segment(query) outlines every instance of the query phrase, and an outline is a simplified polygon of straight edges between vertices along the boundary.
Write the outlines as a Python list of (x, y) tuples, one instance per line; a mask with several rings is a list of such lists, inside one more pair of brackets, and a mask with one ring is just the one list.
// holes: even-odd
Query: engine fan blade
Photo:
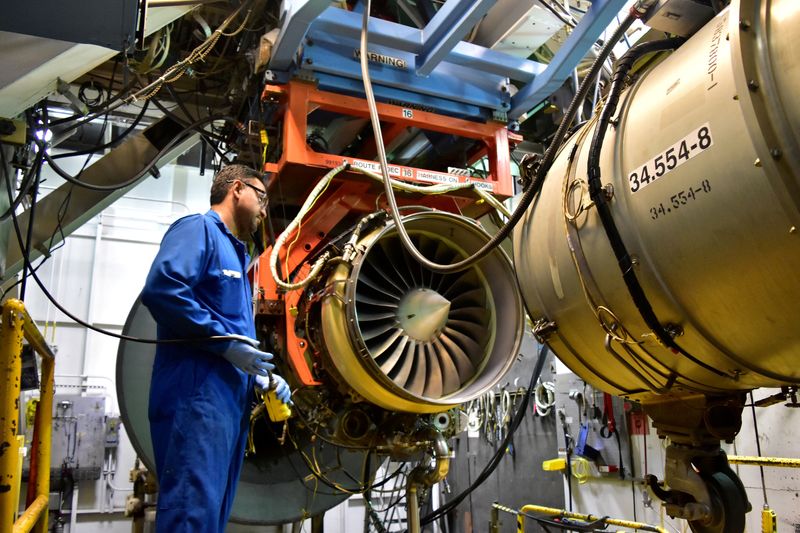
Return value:
[(379, 361), (380, 358), (375, 358), (384, 374), (389, 375), (400, 360), (405, 350), (406, 346), (409, 341), (408, 337), (404, 336), (400, 338), (398, 343), (388, 357), (382, 362)]
[(389, 375), (390, 379), (396, 384), (401, 387), (405, 387), (412, 369), (414, 358), (415, 349), (417, 343), (414, 341), (410, 341), (406, 346), (405, 350), (401, 358), (401, 363), (397, 373), (393, 375)]
[[(439, 363), (439, 367), (442, 375), (442, 395), (446, 395), (456, 391), (459, 387), (461, 383), (458, 370), (454, 362), (454, 358), (449, 355), (445, 347), (440, 342), (430, 343), (434, 350)], [(465, 367), (465, 373), (470, 371)], [(467, 363), (471, 364), (467, 358)]]
[(428, 370), (423, 395), (432, 398), (438, 398), (442, 396), (443, 382), (443, 377), (438, 358), (432, 345), (429, 343), (423, 346)]
[(460, 384), (472, 378), (475, 373), (475, 367), (470, 359), (464, 351), (451, 339), (445, 336), (441, 336), (436, 342), (440, 342), (448, 356), (452, 361), (457, 369)]
[(481, 347), (475, 340), (454, 329), (447, 327), (446, 326), (442, 333), (442, 337), (448, 337), (454, 340), (454, 342), (461, 346), (463, 350), (468, 356), (474, 365), (479, 365), (481, 361), (480, 360), (483, 354), (483, 351)]

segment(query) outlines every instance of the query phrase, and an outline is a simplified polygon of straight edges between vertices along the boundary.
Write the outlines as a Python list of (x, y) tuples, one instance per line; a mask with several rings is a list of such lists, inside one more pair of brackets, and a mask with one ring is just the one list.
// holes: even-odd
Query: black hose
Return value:
[(517, 207), (508, 219), (507, 223), (498, 230), (484, 246), (469, 257), (450, 265), (436, 265), (435, 271), (445, 273), (451, 273), (463, 271), (484, 257), (503, 242), (523, 216), (534, 199), (541, 189), (545, 178), (554, 161), (563, 140), (568, 131), (573, 120), (593, 84), (593, 80), (598, 74), (614, 47), (637, 17), (629, 14), (606, 42), (596, 57), (564, 116), (546, 151), (538, 168), (535, 177), (524, 191)]
[(614, 253), (629, 293), (643, 320), (663, 345), (686, 357), (696, 364), (720, 376), (727, 377), (725, 373), (695, 358), (680, 347), (658, 319), (636, 275), (632, 260), (613, 218), (608, 200), (602, 188), (600, 164), (600, 155), (607, 130), (618, 104), (628, 73), (637, 59), (645, 54), (674, 49), (685, 41), (681, 38), (671, 38), (634, 45), (622, 56), (615, 67), (606, 103), (600, 114), (591, 143), (588, 160), (589, 194), (595, 205), (607, 237)]
[[(26, 236), (26, 248), (29, 248), (33, 233), (33, 222), (36, 209), (38, 188), (41, 176), (41, 166), (39, 166), (35, 175), (32, 191), (32, 196), (31, 205), (29, 209), (30, 215), (30, 222), (27, 229)], [(24, 300), (26, 292), (29, 263), (27, 261), (23, 266), (19, 299)]]
[(139, 113), (134, 120), (120, 135), (108, 142), (94, 147), (76, 151), (62, 153), (51, 156), (52, 160), (68, 157), (79, 156), (93, 154), (102, 150), (116, 146), (121, 141), (131, 133), (142, 120), (151, 100), (146, 100)]
[(529, 401), (537, 382), (540, 377), (549, 351), (547, 345), (542, 345), (531, 379), (529, 386), (520, 406), (511, 422), (507, 433), (491, 459), (470, 486), (461, 493), (436, 510), (421, 518), (421, 525), (428, 524), (440, 518), (456, 508), (459, 504), (491, 475), (504, 457), (515, 432), (525, 417)]
[(104, 185), (92, 184), (81, 181), (68, 173), (58, 166), (52, 158), (45, 150), (44, 142), (40, 140), (35, 140), (46, 161), (57, 174), (68, 182), (78, 186), (92, 190), (108, 192), (118, 190), (134, 184), (138, 181), (155, 166), (161, 157), (175, 145), (182, 141), (187, 135), (191, 131), (207, 123), (219, 120), (224, 120), (235, 124), (239, 124), (237, 120), (232, 117), (225, 115), (213, 115), (199, 120), (187, 126), (165, 146), (133, 177), (121, 183), (113, 185)]
[[(227, 161), (225, 158), (225, 154), (219, 148), (216, 143), (212, 142), (212, 139), (221, 142), (225, 142), (225, 139), (213, 132), (209, 132), (204, 130), (200, 131), (198, 130), (202, 137), (215, 151), (222, 161)], [(154, 98), (150, 99), (159, 110), (178, 124), (186, 127), (189, 122), (164, 106), (161, 102)]]
[[(225, 335), (195, 338), (155, 339), (140, 338), (108, 331), (93, 325), (77, 317), (57, 301), (54, 296), (50, 293), (36, 274), (38, 267), (33, 269), (16, 214), (12, 212), (11, 216), (14, 230), (22, 258), (29, 271), (29, 273), (45, 296), (58, 310), (77, 323), (96, 332), (122, 340), (147, 344), (192, 344), (210, 342), (216, 342), (237, 340), (242, 341), (241, 335)], [(13, 198), (10, 180), (5, 180), (8, 197)], [(0, 161), (5, 167), (5, 161), (2, 150), (0, 153)]]
[[(22, 180), (19, 191), (16, 197), (10, 199), (11, 203), (7, 210), (0, 215), (0, 222), (7, 220), (12, 213), (16, 211), (17, 208), (28, 193), (33, 183), (39, 168), (43, 162), (43, 151), (40, 150), (36, 155), (34, 162)], [(10, 174), (6, 178), (12, 179)], [(5, 162), (4, 164), (4, 171), (5, 169)]]
[[(26, 233), (25, 250), (30, 249), (33, 233), (34, 224), (36, 212), (38, 192), (41, 176), (42, 165), (40, 160), (40, 164), (36, 166), (31, 192), (31, 204), (28, 210), (30, 214), (29, 221)], [(22, 276), (20, 290), (20, 299), (24, 301), (27, 285), (28, 269), (33, 267), (27, 260), (23, 265)], [(42, 123), (47, 124), (47, 105), (46, 101), (42, 105)]]

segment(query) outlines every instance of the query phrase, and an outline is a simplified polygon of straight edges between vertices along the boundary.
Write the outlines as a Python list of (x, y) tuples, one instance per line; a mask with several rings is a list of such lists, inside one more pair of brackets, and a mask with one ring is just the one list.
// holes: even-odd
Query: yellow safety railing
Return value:
[[(20, 300), (11, 299), (3, 304), (0, 327), (0, 367), (2, 371), (0, 378), (0, 445), (0, 492), (0, 533), (26, 533), (32, 531), (39, 533), (47, 532), (51, 452), (52, 419), (55, 357)], [(40, 398), (34, 431), (36, 436), (34, 447), (37, 453), (31, 459), (37, 468), (32, 468), (28, 483), (35, 486), (35, 499), (14, 523), (14, 518), (18, 505), (17, 499), (14, 495), (21, 482), (19, 468), (20, 445), (17, 436), (19, 429), (19, 413), (23, 338), (42, 357)]]
[(729, 464), (734, 464), (758, 466), (779, 467), (800, 468), (800, 459), (794, 458), (771, 457), (743, 456), (731, 455), (727, 456)]
[(517, 517), (517, 533), (525, 533), (525, 518), (529, 516), (533, 518), (533, 515), (542, 515), (579, 520), (583, 522), (591, 522), (602, 521), (604, 524), (657, 533), (668, 533), (665, 529), (654, 525), (621, 519), (571, 512), (563, 509), (553, 508), (536, 505), (525, 505), (517, 510), (495, 503), (492, 507), (493, 512), (501, 511), (516, 515)]

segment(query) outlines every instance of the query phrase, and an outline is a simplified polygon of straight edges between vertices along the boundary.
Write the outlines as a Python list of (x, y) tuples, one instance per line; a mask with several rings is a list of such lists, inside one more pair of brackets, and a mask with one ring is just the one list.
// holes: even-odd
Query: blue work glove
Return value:
[[(283, 378), (276, 374), (272, 373), (271, 375), (276, 395), (281, 402), (287, 404), (291, 404), (291, 391), (289, 386)], [(266, 391), (270, 390), (271, 381), (269, 376), (265, 376), (257, 375), (255, 379), (256, 385), (263, 390)]]
[(272, 354), (258, 350), (258, 349), (250, 344), (243, 342), (233, 341), (222, 355), (226, 359), (232, 364), (246, 373), (258, 376), (267, 376), (268, 372), (274, 369), (274, 365), (268, 362), (273, 358)]

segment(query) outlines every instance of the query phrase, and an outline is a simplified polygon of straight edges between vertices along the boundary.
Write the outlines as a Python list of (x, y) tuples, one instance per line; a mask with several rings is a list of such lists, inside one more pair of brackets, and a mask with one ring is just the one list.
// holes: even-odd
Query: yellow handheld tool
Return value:
[(288, 404), (282, 402), (277, 396), (275, 389), (275, 382), (270, 371), (269, 375), (270, 379), (270, 386), (269, 390), (263, 392), (263, 399), (269, 417), (272, 422), (281, 422), (288, 419), (292, 413), (291, 409)]
[(777, 533), (777, 520), (775, 511), (770, 508), (765, 506), (762, 510), (762, 533)]

